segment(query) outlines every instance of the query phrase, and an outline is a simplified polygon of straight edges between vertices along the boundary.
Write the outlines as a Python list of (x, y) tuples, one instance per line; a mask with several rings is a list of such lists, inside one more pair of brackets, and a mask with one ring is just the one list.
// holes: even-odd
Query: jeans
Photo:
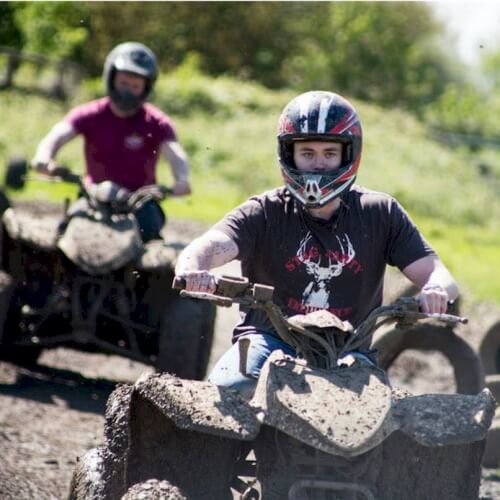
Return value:
[[(296, 355), (294, 348), (279, 338), (268, 334), (260, 333), (243, 335), (218, 361), (212, 370), (207, 380), (216, 385), (236, 389), (245, 396), (251, 397), (256, 385), (262, 367), (267, 359), (273, 351), (281, 349), (285, 354), (292, 356)], [(250, 343), (248, 349), (246, 367), (246, 376), (240, 372), (240, 349), (239, 342), (244, 339), (248, 339)], [(340, 359), (344, 360), (350, 353), (355, 359), (360, 359), (372, 365), (375, 365), (367, 356), (359, 352), (348, 352)]]
[(244, 394), (253, 392), (262, 367), (267, 359), (273, 351), (280, 349), (289, 355), (295, 356), (295, 350), (289, 345), (282, 340), (269, 334), (256, 334), (244, 335), (241, 339), (248, 339), (250, 343), (248, 350), (246, 367), (247, 377), (240, 372), (240, 362), (239, 341), (233, 344), (229, 350), (220, 358), (212, 370), (207, 380), (216, 385), (232, 388), (237, 390)]
[(152, 200), (144, 204), (140, 209), (135, 212), (135, 214), (140, 230), (142, 240), (145, 242), (155, 239), (161, 239), (160, 233), (165, 223), (166, 219), (164, 213), (159, 204), (156, 201)]

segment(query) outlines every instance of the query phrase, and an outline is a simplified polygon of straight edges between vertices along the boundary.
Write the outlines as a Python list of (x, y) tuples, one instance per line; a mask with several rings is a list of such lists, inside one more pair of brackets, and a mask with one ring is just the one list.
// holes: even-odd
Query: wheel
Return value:
[(421, 324), (407, 330), (395, 329), (386, 332), (376, 339), (372, 346), (379, 351), (379, 364), (381, 368), (387, 371), (400, 354), (407, 349), (413, 349), (427, 351), (437, 351), (446, 356), (453, 368), (458, 393), (467, 394), (476, 394), (484, 388), (484, 373), (480, 359), (468, 343), (458, 336), (449, 328), (433, 325), (425, 325)]
[(200, 380), (205, 376), (213, 340), (215, 320), (215, 306), (211, 303), (206, 301), (175, 296), (170, 303), (161, 322), (158, 355), (156, 370), (172, 373), (181, 378)]
[(13, 158), (8, 161), (5, 177), (5, 185), (10, 188), (15, 189), (22, 189), (25, 184), (25, 178), (27, 174), (28, 170), (28, 165), (27, 161), (23, 158)]
[(162, 498), (172, 500), (187, 500), (187, 497), (182, 493), (180, 489), (169, 482), (165, 480), (149, 479), (149, 480), (133, 485), (122, 498), (121, 500), (133, 500), (158, 499)]
[(500, 321), (491, 327), (483, 337), (479, 346), (479, 352), (483, 365), (484, 370), (487, 375), (500, 373)]
[(14, 286), (14, 279), (6, 272), (0, 270), (0, 359), (6, 361), (12, 362), (21, 365), (31, 365), (35, 364), (43, 349), (35, 345), (30, 345), (24, 346), (12, 344), (12, 340), (15, 335), (15, 325), (9, 325), (6, 321)]

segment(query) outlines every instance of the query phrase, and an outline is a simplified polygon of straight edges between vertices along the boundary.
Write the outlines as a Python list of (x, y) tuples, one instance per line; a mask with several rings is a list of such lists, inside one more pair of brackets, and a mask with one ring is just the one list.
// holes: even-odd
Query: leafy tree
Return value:
[(315, 17), (315, 30), (309, 30), (309, 34), (304, 43), (302, 52), (287, 61), (288, 71), (297, 86), (304, 88), (316, 87), (333, 88), (360, 98), (386, 104), (404, 104), (415, 107), (431, 100), (441, 93), (449, 80), (454, 76), (446, 55), (440, 53), (433, 41), (443, 29), (433, 18), (429, 8), (424, 2), (331, 2), (327, 16)]
[(22, 34), (14, 19), (14, 11), (11, 4), (7, 2), (0, 2), (0, 45), (3, 45), (11, 47), (18, 48), (22, 46), (23, 40)]
[(24, 41), (24, 50), (51, 56), (78, 59), (79, 53), (88, 33), (86, 26), (87, 20), (87, 11), (84, 3), (76, 2), (13, 2), (15, 22), (22, 32)]
[[(213, 75), (224, 73), (249, 79), (255, 79), (271, 87), (287, 85), (281, 70), (284, 60), (300, 46), (301, 39), (297, 34), (295, 19), (307, 19), (311, 11), (310, 5), (302, 2), (103, 2), (90, 2), (88, 6), (90, 17), (91, 40), (86, 45), (86, 58), (90, 63), (95, 74), (99, 73), (101, 63), (109, 49), (119, 42), (135, 39), (147, 44), (157, 53), (164, 69), (172, 68), (181, 63), (188, 53), (199, 53), (201, 70)], [(113, 23), (108, 20), (120, 17), (121, 23)]]
[(151, 47), (158, 56), (162, 70), (169, 71), (180, 65), (189, 54), (197, 54), (200, 69), (210, 75), (228, 75), (256, 81), (269, 87), (292, 87), (298, 90), (325, 88), (386, 105), (402, 105), (418, 110), (441, 94), (449, 82), (459, 77), (459, 72), (436, 44), (437, 36), (443, 31), (425, 2), (133, 2), (11, 2), (14, 15), (12, 26), (19, 26), (27, 50), (63, 57), (70, 57), (82, 63), (93, 76), (100, 75), (106, 54), (118, 43), (129, 40), (141, 41)]

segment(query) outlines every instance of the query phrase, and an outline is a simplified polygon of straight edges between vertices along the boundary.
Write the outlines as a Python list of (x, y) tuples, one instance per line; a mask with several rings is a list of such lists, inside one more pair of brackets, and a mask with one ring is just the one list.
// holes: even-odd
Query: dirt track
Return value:
[[(105, 403), (110, 393), (118, 382), (134, 382), (143, 371), (152, 371), (149, 367), (114, 356), (81, 353), (64, 348), (43, 352), (38, 370), (19, 368), (7, 363), (0, 363), (0, 499), (25, 500), (9, 494), (8, 485), (14, 482), (26, 482), (27, 500), (62, 499), (66, 497), (73, 468), (78, 460), (86, 451), (102, 442)], [(448, 392), (453, 390), (451, 370), (437, 354), (424, 356), (414, 355), (398, 364), (392, 372), (393, 377), (415, 392)], [(237, 311), (233, 309), (219, 309), (216, 330), (216, 340), (210, 363), (219, 356), (229, 344), (231, 328), (237, 318)], [(495, 470), (485, 469), (481, 493), (483, 498), (500, 499), (500, 477)], [(477, 343), (477, 335), (465, 332), (472, 344)], [(226, 273), (234, 273), (234, 266), (230, 266)], [(482, 314), (481, 321), (488, 321)]]

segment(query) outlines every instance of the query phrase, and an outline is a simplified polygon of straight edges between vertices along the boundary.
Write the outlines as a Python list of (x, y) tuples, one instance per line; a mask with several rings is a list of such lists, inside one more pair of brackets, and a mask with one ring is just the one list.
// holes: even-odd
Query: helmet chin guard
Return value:
[(320, 208), (335, 199), (354, 182), (355, 177), (351, 177), (342, 184), (336, 182), (338, 175), (334, 175), (325, 174), (319, 175), (316, 173), (300, 172), (294, 169), (293, 171), (287, 170), (282, 167), (282, 172), (286, 185), (293, 196), (306, 208)]

